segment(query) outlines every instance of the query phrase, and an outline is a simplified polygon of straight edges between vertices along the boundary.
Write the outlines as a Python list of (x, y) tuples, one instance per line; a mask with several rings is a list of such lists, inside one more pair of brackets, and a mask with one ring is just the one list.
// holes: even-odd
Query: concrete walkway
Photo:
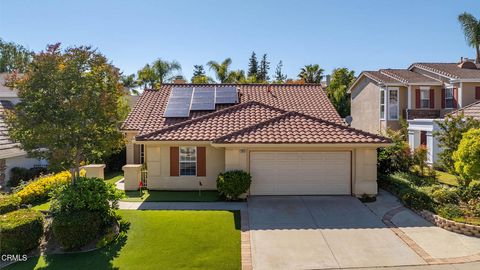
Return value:
[(241, 210), (246, 209), (246, 202), (131, 202), (119, 201), (119, 209), (130, 210)]

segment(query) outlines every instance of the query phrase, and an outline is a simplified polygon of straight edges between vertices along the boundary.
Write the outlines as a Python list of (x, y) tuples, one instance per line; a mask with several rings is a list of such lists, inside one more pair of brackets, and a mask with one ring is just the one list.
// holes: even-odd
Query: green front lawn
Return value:
[(147, 201), (158, 202), (206, 202), (219, 201), (220, 199), (219, 195), (217, 191), (201, 191), (200, 193), (197, 191), (163, 191), (143, 190), (143, 192), (137, 191), (126, 191), (126, 197), (122, 199), (122, 201), (139, 202)]
[(446, 172), (444, 172), (436, 170), (436, 178), (440, 183), (449, 185), (454, 186), (458, 186), (458, 182), (456, 176), (453, 175)]
[(42, 210), (45, 211), (50, 209), (51, 202), (49, 201), (47, 202), (45, 202), (45, 203), (33, 206), (32, 209), (42, 211)]
[(118, 181), (123, 178), (123, 172), (106, 172), (104, 176), (104, 180), (107, 182), (114, 184)]
[(240, 219), (238, 211), (166, 211), (152, 210), (148, 211), (126, 210), (117, 211), (128, 224), (126, 233), (122, 233), (115, 243), (99, 250), (84, 253), (57, 255), (50, 255), (31, 258), (25, 262), (16, 263), (5, 269), (67, 269), (71, 270), (96, 269), (219, 269), (241, 269), (240, 238)]

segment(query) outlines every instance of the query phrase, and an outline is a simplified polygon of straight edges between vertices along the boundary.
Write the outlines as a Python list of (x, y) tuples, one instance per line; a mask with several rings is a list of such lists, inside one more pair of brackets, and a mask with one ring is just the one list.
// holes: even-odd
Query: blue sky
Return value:
[(228, 57), (232, 57), (234, 69), (246, 69), (249, 56), (253, 50), (259, 55), (267, 52), (271, 65), (271, 74), (279, 60), (283, 60), (284, 71), (290, 77), (295, 77), (302, 65), (318, 63), (328, 72), (337, 67), (347, 67), (357, 72), (385, 67), (394, 68), (406, 68), (410, 63), (424, 61), (449, 62), (457, 61), (462, 56), (474, 57), (474, 50), (467, 46), (457, 20), (457, 15), (466, 10), (480, 19), (480, 1), (466, 0), (434, 0), (372, 1), (367, 0), (321, 1), (241, 0), (233, 1), (220, 0), (130, 1), (47, 1), (0, 0), (0, 38), (18, 43), (36, 51), (44, 49), (46, 44), (60, 42), (65, 46), (78, 45), (90, 45), (97, 48), (125, 73), (134, 73), (145, 64), (159, 58), (179, 61), (182, 66), (182, 74), (190, 79), (194, 64), (205, 64), (210, 60), (220, 61)]

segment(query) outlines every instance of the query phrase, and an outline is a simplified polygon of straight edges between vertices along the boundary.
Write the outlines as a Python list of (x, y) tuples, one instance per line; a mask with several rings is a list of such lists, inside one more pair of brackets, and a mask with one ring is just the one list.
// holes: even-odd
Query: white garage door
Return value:
[(250, 191), (251, 195), (351, 195), (351, 171), (350, 152), (251, 152), (250, 157), (250, 172), (252, 176), (252, 183)]

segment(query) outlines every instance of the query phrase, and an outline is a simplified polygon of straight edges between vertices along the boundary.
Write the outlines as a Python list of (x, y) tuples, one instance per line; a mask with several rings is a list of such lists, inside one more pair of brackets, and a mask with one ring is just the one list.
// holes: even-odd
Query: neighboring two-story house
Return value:
[(407, 119), (409, 127), (409, 143), (412, 149), (422, 145), (428, 146), (428, 163), (435, 163), (440, 150), (433, 134), (438, 128), (437, 122), (442, 120), (446, 114), (471, 104), (480, 100), (480, 66), (467, 59), (463, 59), (458, 63), (415, 63), (406, 69), (382, 69), (378, 71), (363, 71), (348, 91), (351, 93), (351, 113), (353, 118), (352, 127), (364, 130), (369, 132), (383, 134), (388, 127), (395, 130), (400, 128), (400, 118)]

